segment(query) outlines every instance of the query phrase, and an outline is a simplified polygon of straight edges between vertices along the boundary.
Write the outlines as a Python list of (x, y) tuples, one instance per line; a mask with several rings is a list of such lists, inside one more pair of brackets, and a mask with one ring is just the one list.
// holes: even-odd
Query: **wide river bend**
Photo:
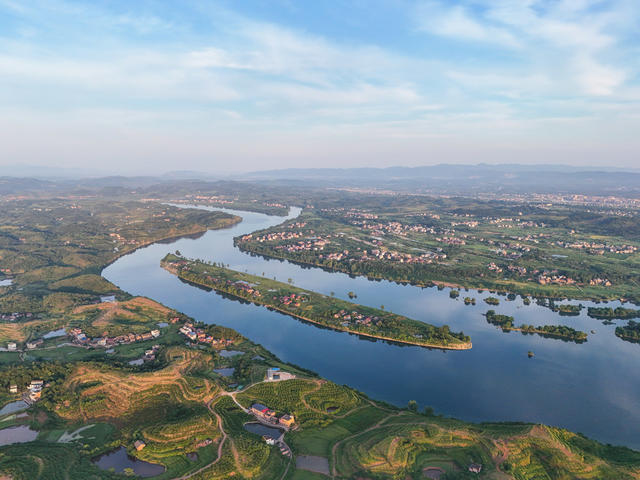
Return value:
[[(520, 298), (509, 302), (502, 296), (500, 306), (490, 307), (481, 300), (490, 294), (463, 290), (458, 300), (449, 299), (449, 289), (421, 288), (334, 273), (243, 253), (233, 246), (233, 237), (278, 224), (299, 214), (300, 209), (292, 208), (288, 217), (275, 217), (257, 213), (200, 207), (193, 207), (227, 212), (243, 217), (242, 222), (228, 229), (209, 231), (198, 238), (184, 238), (166, 243), (156, 243), (122, 257), (103, 271), (103, 276), (129, 293), (149, 297), (201, 321), (228, 326), (267, 348), (282, 359), (312, 370), (339, 384), (346, 384), (364, 392), (373, 398), (400, 405), (415, 399), (421, 406), (431, 406), (439, 413), (471, 421), (529, 421), (564, 427), (604, 442), (640, 448), (640, 345), (623, 341), (614, 335), (615, 326), (587, 317), (586, 308), (577, 317), (563, 317), (547, 308), (536, 305), (525, 306)], [(320, 328), (253, 304), (240, 303), (186, 284), (160, 267), (161, 257), (176, 250), (188, 257), (223, 262), (234, 269), (285, 281), (291, 278), (297, 286), (348, 300), (347, 291), (357, 293), (356, 302), (385, 309), (436, 325), (448, 324), (455, 331), (462, 330), (472, 338), (473, 348), (467, 351), (446, 351), (391, 344)], [(579, 344), (516, 332), (506, 333), (487, 323), (482, 314), (490, 308), (515, 317), (517, 324), (565, 324), (589, 333), (588, 342)], [(466, 296), (476, 297), (477, 306), (465, 306), (462, 300)], [(535, 358), (527, 358), (528, 350), (535, 352)], [(589, 307), (594, 303), (572, 301)], [(609, 302), (614, 309), (620, 303)]]

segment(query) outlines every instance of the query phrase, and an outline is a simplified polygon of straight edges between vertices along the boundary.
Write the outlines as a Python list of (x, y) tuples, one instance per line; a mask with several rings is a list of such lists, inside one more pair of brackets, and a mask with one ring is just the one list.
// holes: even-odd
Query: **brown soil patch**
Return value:
[[(175, 348), (174, 350), (180, 350), (180, 359), (162, 370), (154, 372), (135, 374), (123, 374), (114, 370), (102, 371), (90, 366), (82, 365), (66, 380), (65, 387), (71, 391), (82, 391), (81, 396), (86, 397), (97, 395), (102, 395), (106, 396), (105, 407), (101, 412), (100, 416), (86, 414), (82, 412), (66, 413), (61, 415), (70, 418), (82, 417), (86, 420), (100, 418), (117, 419), (135, 406), (134, 402), (137, 395), (154, 388), (154, 395), (158, 394), (158, 389), (162, 389), (179, 400), (207, 402), (213, 398), (218, 388), (213, 381), (205, 380), (203, 388), (193, 389), (184, 377), (191, 370), (204, 364), (213, 367), (213, 361), (211, 355), (195, 351)], [(79, 386), (94, 382), (98, 384), (82, 390)], [(171, 358), (173, 351), (168, 351), (167, 355)]]
[(46, 422), (48, 418), (47, 414), (43, 411), (39, 411), (35, 418), (37, 422), (41, 425), (42, 425)]
[(93, 327), (100, 328), (108, 326), (115, 317), (122, 317), (134, 320), (138, 317), (137, 313), (131, 309), (151, 310), (162, 316), (168, 317), (173, 311), (161, 304), (144, 297), (136, 297), (132, 299), (124, 302), (108, 302), (97, 304), (84, 305), (77, 307), (73, 310), (74, 314), (97, 310), (101, 313), (92, 323)]

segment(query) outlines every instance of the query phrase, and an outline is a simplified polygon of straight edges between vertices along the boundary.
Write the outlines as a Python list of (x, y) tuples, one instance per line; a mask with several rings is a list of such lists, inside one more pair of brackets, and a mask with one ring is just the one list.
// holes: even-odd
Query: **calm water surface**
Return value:
[(22, 400), (18, 400), (4, 405), (0, 410), (0, 417), (8, 414), (17, 412), (28, 408), (28, 404)]
[(113, 468), (116, 473), (123, 473), (126, 468), (131, 468), (137, 476), (146, 478), (156, 476), (162, 474), (165, 470), (164, 466), (143, 461), (129, 455), (125, 447), (121, 447), (111, 452), (101, 455), (92, 462), (101, 469), (106, 470)]
[[(211, 231), (196, 239), (186, 238), (170, 243), (152, 245), (121, 258), (102, 272), (106, 278), (130, 293), (147, 296), (205, 322), (231, 327), (252, 340), (263, 345), (282, 359), (310, 369), (339, 384), (347, 384), (375, 398), (399, 405), (415, 400), (422, 406), (431, 406), (439, 413), (471, 421), (530, 421), (565, 427), (605, 442), (640, 448), (640, 345), (622, 341), (614, 335), (615, 326), (586, 317), (586, 307), (578, 317), (565, 317), (538, 305), (524, 306), (520, 298), (511, 302), (502, 297), (499, 307), (488, 306), (481, 300), (491, 294), (462, 290), (458, 300), (449, 299), (449, 289), (421, 288), (327, 272), (317, 268), (305, 268), (285, 261), (271, 260), (243, 253), (233, 246), (233, 237), (278, 224), (299, 214), (300, 209), (293, 209), (288, 217), (274, 217), (256, 213), (222, 210), (242, 216), (244, 221), (228, 229)], [(291, 277), (295, 285), (348, 300), (347, 291), (356, 292), (358, 303), (379, 307), (436, 325), (448, 324), (455, 331), (461, 330), (472, 337), (473, 349), (461, 352), (433, 350), (364, 339), (354, 335), (318, 328), (265, 308), (228, 299), (186, 284), (159, 267), (162, 256), (177, 249), (186, 256), (231, 264), (230, 268), (285, 281)], [(516, 332), (506, 333), (487, 323), (483, 315), (490, 307), (501, 313), (515, 316), (517, 324), (565, 324), (590, 334), (586, 343), (577, 344)], [(476, 297), (477, 306), (465, 306), (462, 299), (466, 296)], [(535, 358), (526, 357), (529, 350), (535, 351)], [(583, 306), (594, 303), (582, 301)]]
[(30, 442), (36, 439), (38, 432), (25, 425), (21, 425), (0, 430), (0, 446), (8, 445), (18, 443), (23, 443)]
[(267, 426), (260, 423), (251, 422), (244, 424), (244, 428), (248, 431), (255, 434), (262, 436), (266, 436), (277, 440), (283, 434), (282, 430), (272, 427)]

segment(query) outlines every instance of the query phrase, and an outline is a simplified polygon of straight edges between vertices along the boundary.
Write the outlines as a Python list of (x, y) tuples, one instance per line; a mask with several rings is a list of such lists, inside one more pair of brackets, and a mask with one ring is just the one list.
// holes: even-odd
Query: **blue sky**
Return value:
[(640, 2), (636, 0), (423, 0), (338, 0), (116, 1), (0, 0), (0, 164), (27, 164), (96, 167), (127, 173), (188, 169), (228, 172), (282, 167), (427, 165), (437, 163), (505, 162), (640, 166)]

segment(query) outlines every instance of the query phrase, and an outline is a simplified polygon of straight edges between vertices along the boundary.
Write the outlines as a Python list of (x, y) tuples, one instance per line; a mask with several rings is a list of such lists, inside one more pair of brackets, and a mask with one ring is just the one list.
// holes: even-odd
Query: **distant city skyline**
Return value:
[(636, 0), (423, 0), (393, 0), (310, 2), (279, 0), (154, 2), (37, 0), (30, 2), (0, 0), (0, 166), (36, 165), (152, 175), (169, 171), (190, 170), (224, 174), (281, 168), (418, 166), (445, 163), (526, 163), (637, 167), (640, 148), (640, 5)]

